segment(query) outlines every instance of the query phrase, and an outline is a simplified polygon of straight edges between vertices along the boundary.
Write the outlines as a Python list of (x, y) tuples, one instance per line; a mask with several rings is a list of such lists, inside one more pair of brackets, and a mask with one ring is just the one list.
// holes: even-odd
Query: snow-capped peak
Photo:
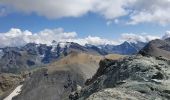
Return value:
[(65, 47), (69, 48), (71, 44), (70, 42), (60, 42), (57, 44), (61, 47), (59, 48), (65, 48)]
[(52, 44), (52, 51), (56, 51), (55, 50), (58, 46), (62, 49), (65, 48), (69, 48), (71, 44), (71, 42), (59, 42), (53, 41)]

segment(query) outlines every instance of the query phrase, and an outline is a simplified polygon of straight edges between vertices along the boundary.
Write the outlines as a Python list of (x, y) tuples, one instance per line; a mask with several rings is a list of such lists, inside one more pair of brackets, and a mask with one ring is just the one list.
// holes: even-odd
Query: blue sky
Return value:
[[(8, 40), (9, 44), (13, 44), (18, 42), (12, 40), (25, 37), (27, 38), (23, 42), (32, 42), (45, 43), (51, 40), (53, 36), (47, 37), (50, 39), (45, 42), (39, 41), (43, 39), (43, 34), (54, 35), (58, 36), (60, 33), (62, 38), (56, 38), (56, 40), (61, 41), (65, 40), (76, 41), (86, 43), (103, 44), (112, 43), (129, 40), (130, 39), (136, 41), (147, 41), (164, 36), (170, 36), (170, 13), (170, 0), (152, 0), (148, 1), (144, 0), (61, 0), (49, 0), (51, 1), (43, 0), (11, 0), (0, 0), (0, 7), (0, 38), (4, 38), (3, 42)], [(68, 38), (69, 34), (72, 38)], [(62, 30), (58, 29), (62, 27)], [(28, 30), (28, 32), (24, 31)], [(37, 36), (33, 35), (36, 34)]]

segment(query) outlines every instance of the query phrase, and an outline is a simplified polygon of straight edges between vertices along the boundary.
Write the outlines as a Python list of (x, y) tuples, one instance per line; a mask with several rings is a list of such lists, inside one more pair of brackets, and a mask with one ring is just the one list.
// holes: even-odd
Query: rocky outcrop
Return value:
[(73, 100), (77, 99), (82, 100), (86, 99), (89, 100), (104, 100), (102, 99), (111, 100), (109, 99), (118, 100), (123, 100), (127, 99), (132, 100), (153, 100), (157, 99), (164, 100), (169, 100), (170, 98), (170, 77), (170, 61), (166, 59), (157, 57), (147, 57), (138, 55), (138, 56), (127, 57), (123, 59), (115, 61), (113, 60), (107, 60), (107, 59), (100, 62), (100, 67), (97, 72), (93, 77), (93, 78), (88, 80), (88, 84), (85, 87), (78, 91), (73, 92), (70, 96), (70, 99)]
[(87, 100), (150, 100), (148, 99), (150, 98), (145, 95), (139, 92), (128, 89), (122, 88), (107, 88), (109, 89), (105, 89), (95, 93), (89, 96), (91, 97), (87, 98)]
[(139, 51), (139, 54), (141, 54), (145, 56), (150, 56), (159, 57), (163, 57), (169, 59), (170, 59), (170, 40), (168, 39), (163, 40), (155, 39), (157, 40), (150, 41), (143, 49)]

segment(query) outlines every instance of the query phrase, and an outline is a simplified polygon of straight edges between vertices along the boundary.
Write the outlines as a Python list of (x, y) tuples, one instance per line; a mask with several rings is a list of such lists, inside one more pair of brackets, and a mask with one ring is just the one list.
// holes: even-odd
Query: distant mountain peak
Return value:
[(65, 47), (69, 48), (71, 44), (70, 42), (59, 42), (58, 45), (62, 48), (67, 48)]
[(133, 42), (125, 41), (121, 44), (119, 45), (129, 45)]

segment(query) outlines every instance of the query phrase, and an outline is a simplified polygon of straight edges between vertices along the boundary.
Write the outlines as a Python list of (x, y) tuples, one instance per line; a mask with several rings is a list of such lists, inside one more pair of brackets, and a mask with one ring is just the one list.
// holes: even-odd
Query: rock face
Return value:
[(149, 100), (149, 97), (145, 96), (147, 95), (142, 94), (139, 92), (128, 89), (118, 88), (113, 88), (115, 89), (111, 88), (107, 88), (109, 89), (105, 89), (91, 95), (87, 100)]
[(139, 53), (145, 56), (148, 55), (148, 56), (163, 57), (170, 59), (170, 38), (163, 40), (161, 40), (157, 39), (150, 42), (142, 49)]
[(34, 73), (33, 74), (29, 79), (24, 82), (24, 86), (22, 88), (21, 94), (14, 98), (12, 99), (15, 100), (61, 100), (68, 99), (69, 96), (68, 95), (73, 91), (77, 90), (77, 86), (79, 85), (82, 86), (84, 81), (83, 77), (78, 73), (72, 70), (65, 69), (57, 71), (56, 71), (53, 73), (48, 73), (48, 71), (45, 67), (44, 69), (39, 70)]
[(70, 99), (73, 100), (77, 99), (82, 100), (86, 99), (89, 100), (104, 100), (102, 99), (111, 100), (123, 100), (127, 99), (132, 100), (157, 100), (155, 99), (162, 100), (169, 100), (170, 98), (170, 68), (170, 62), (169, 60), (157, 57), (148, 57), (137, 55), (139, 56), (134, 56), (115, 61), (116, 60), (110, 60), (106, 59), (100, 62), (100, 67), (94, 76), (85, 83), (89, 83), (84, 88), (78, 91), (73, 92), (70, 96)]
[(33, 54), (30, 54), (29, 50), (28, 52), (24, 50), (18, 49), (20, 48), (12, 47), (6, 47), (8, 48), (4, 48), (3, 51), (4, 53), (0, 60), (0, 72), (11, 73), (17, 73), (24, 70), (29, 70), (27, 69), (35, 67), (35, 65), (40, 65), (41, 63), (39, 56), (38, 58), (37, 55)]

